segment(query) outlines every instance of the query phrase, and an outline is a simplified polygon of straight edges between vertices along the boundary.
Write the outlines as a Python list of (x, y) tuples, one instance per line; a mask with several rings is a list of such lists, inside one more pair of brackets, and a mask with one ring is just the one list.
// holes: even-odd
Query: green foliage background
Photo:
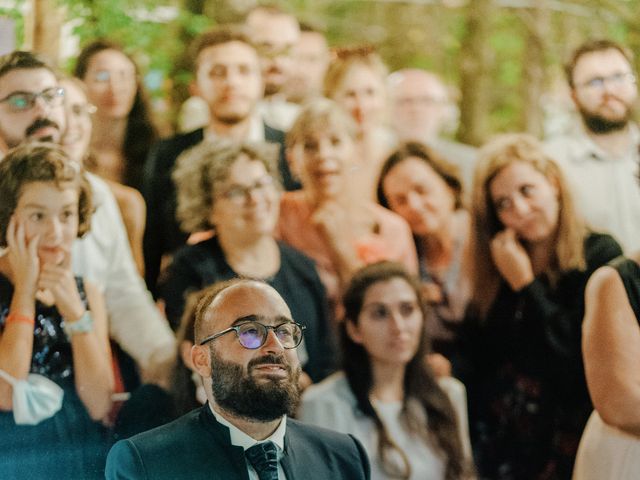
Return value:
[[(283, 0), (276, 2), (302, 19), (325, 28), (332, 45), (353, 45), (365, 43), (376, 45), (392, 70), (400, 67), (413, 66), (434, 70), (453, 85), (459, 85), (463, 39), (466, 33), (468, 15), (474, 4), (474, 0), (418, 0), (408, 1), (386, 0)], [(496, 0), (494, 13), (490, 19), (492, 35), (484, 40), (490, 45), (491, 107), (488, 117), (491, 131), (501, 131), (520, 126), (527, 113), (523, 111), (523, 66), (526, 61), (529, 7), (548, 8), (550, 12), (545, 56), (550, 82), (561, 73), (560, 65), (572, 49), (586, 38), (604, 36), (620, 40), (640, 55), (640, 0), (532, 0), (528, 3), (520, 1)], [(143, 71), (159, 70), (165, 78), (163, 89), (176, 104), (186, 97), (190, 71), (184, 54), (187, 46), (195, 35), (219, 22), (239, 20), (244, 10), (259, 2), (242, 0), (56, 0), (68, 10), (68, 18), (75, 21), (74, 33), (80, 38), (81, 44), (100, 36), (112, 38), (125, 45), (135, 57)], [(179, 8), (180, 14), (169, 23), (158, 23), (139, 19), (135, 11), (151, 11), (161, 5), (171, 5)], [(9, 16), (18, 20), (17, 35), (22, 39), (25, 32), (18, 9), (0, 9), (0, 15)]]

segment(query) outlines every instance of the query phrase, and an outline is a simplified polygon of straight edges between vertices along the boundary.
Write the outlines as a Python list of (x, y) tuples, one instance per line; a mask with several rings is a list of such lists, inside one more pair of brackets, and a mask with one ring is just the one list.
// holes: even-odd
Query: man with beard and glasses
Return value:
[(9, 149), (17, 146), (26, 139), (59, 142), (66, 123), (63, 106), (64, 96), (64, 89), (60, 87), (56, 75), (46, 64), (29, 52), (15, 51), (0, 58), (0, 157), (5, 155)]
[[(86, 172), (96, 209), (92, 217), (90, 233), (74, 242), (72, 256), (74, 273), (98, 285), (105, 297), (109, 321), (110, 336), (131, 356), (146, 373), (152, 375), (173, 359), (174, 336), (166, 321), (161, 317), (134, 264), (122, 219), (116, 201), (107, 184), (98, 177)], [(8, 150), (27, 140), (39, 140), (60, 143), (67, 126), (65, 107), (65, 92), (61, 87), (54, 69), (33, 53), (25, 51), (15, 51), (0, 57), (0, 161)]]
[(257, 110), (258, 103), (262, 97), (264, 89), (257, 52), (244, 34), (231, 28), (224, 27), (202, 34), (194, 43), (195, 91), (209, 105), (210, 121), (206, 127), (161, 141), (151, 151), (145, 167), (143, 194), (147, 203), (147, 218), (144, 242), (144, 249), (147, 285), (152, 291), (156, 291), (156, 283), (163, 267), (167, 265), (174, 251), (186, 242), (188, 235), (180, 230), (176, 217), (176, 191), (171, 175), (178, 156), (183, 152), (204, 140), (223, 138), (240, 141), (265, 141), (280, 145), (279, 170), (285, 189), (290, 190), (300, 187), (290, 173), (284, 153), (284, 133), (265, 124)]
[(196, 307), (195, 342), (190, 358), (203, 381), (209, 403), (173, 422), (116, 443), (107, 459), (106, 476), (109, 480), (126, 479), (293, 480), (357, 480), (370, 478), (369, 463), (362, 446), (354, 437), (302, 424), (289, 418), (299, 400), (298, 380), (300, 369), (296, 348), (302, 340), (303, 328), (293, 320), (285, 302), (274, 289), (261, 281), (242, 279), (236, 279), (212, 286)]
[(586, 42), (575, 51), (566, 67), (566, 72), (573, 100), (582, 120), (569, 134), (549, 141), (547, 145), (548, 153), (560, 163), (572, 184), (578, 206), (591, 227), (612, 234), (622, 245), (626, 252), (640, 249), (640, 191), (637, 186), (640, 139), (640, 131), (637, 125), (631, 121), (632, 109), (638, 93), (636, 76), (633, 70), (631, 53), (621, 45), (607, 39)]

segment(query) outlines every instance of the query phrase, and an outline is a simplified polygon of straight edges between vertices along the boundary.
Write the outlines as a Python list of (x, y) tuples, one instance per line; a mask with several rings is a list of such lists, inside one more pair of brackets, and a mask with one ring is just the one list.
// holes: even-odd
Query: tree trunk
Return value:
[(493, 7), (493, 0), (474, 0), (469, 2), (467, 9), (467, 30), (462, 42), (461, 53), (461, 101), (460, 124), (458, 135), (459, 140), (466, 144), (479, 145), (484, 142), (489, 132), (489, 113), (491, 93), (491, 83), (490, 60), (491, 52), (489, 42), (491, 31), (491, 18)]
[(57, 0), (32, 0), (32, 8), (31, 29), (26, 30), (31, 32), (30, 42), (32, 50), (43, 55), (54, 64), (58, 64), (60, 53), (60, 44), (61, 30), (65, 17), (65, 9), (60, 6)]
[(534, 8), (524, 12), (525, 23), (527, 27), (526, 42), (524, 57), (522, 91), (523, 98), (522, 123), (524, 130), (538, 137), (542, 137), (543, 131), (544, 114), (541, 102), (547, 86), (547, 66), (546, 55), (547, 49), (546, 40), (549, 36), (550, 14), (546, 0), (538, 0)]

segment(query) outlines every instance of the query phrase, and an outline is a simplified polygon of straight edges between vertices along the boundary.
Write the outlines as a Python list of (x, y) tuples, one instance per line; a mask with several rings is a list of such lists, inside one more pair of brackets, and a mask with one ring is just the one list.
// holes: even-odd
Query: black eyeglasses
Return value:
[(236, 204), (241, 205), (245, 203), (253, 192), (263, 195), (268, 190), (275, 188), (274, 178), (269, 175), (265, 175), (257, 180), (251, 185), (234, 185), (222, 192), (220, 196)]
[(60, 87), (53, 87), (44, 90), (38, 93), (28, 92), (16, 92), (11, 94), (0, 100), (0, 103), (7, 103), (11, 109), (18, 112), (27, 111), (34, 107), (38, 98), (42, 98), (47, 105), (52, 106), (56, 106), (61, 105), (64, 98), (65, 92), (64, 88)]
[(261, 347), (266, 341), (269, 330), (273, 330), (281, 345), (286, 349), (291, 349), (295, 348), (301, 343), (303, 336), (303, 332), (306, 327), (294, 322), (286, 322), (275, 326), (265, 325), (256, 321), (250, 321), (229, 328), (205, 338), (199, 343), (202, 345), (230, 332), (235, 331), (238, 341), (244, 348), (251, 349), (256, 349)]

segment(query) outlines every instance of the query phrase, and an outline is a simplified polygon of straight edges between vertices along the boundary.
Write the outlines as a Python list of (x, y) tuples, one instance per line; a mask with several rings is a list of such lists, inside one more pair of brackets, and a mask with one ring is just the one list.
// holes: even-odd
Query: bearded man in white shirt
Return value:
[(632, 66), (632, 55), (626, 48), (610, 40), (596, 40), (585, 43), (574, 52), (566, 67), (566, 73), (573, 100), (582, 120), (569, 134), (549, 141), (546, 146), (549, 154), (561, 164), (573, 187), (577, 205), (592, 228), (612, 234), (622, 245), (626, 252), (640, 249), (640, 190), (637, 185), (640, 139), (640, 131), (637, 125), (631, 121), (632, 109), (638, 95), (636, 76)]

